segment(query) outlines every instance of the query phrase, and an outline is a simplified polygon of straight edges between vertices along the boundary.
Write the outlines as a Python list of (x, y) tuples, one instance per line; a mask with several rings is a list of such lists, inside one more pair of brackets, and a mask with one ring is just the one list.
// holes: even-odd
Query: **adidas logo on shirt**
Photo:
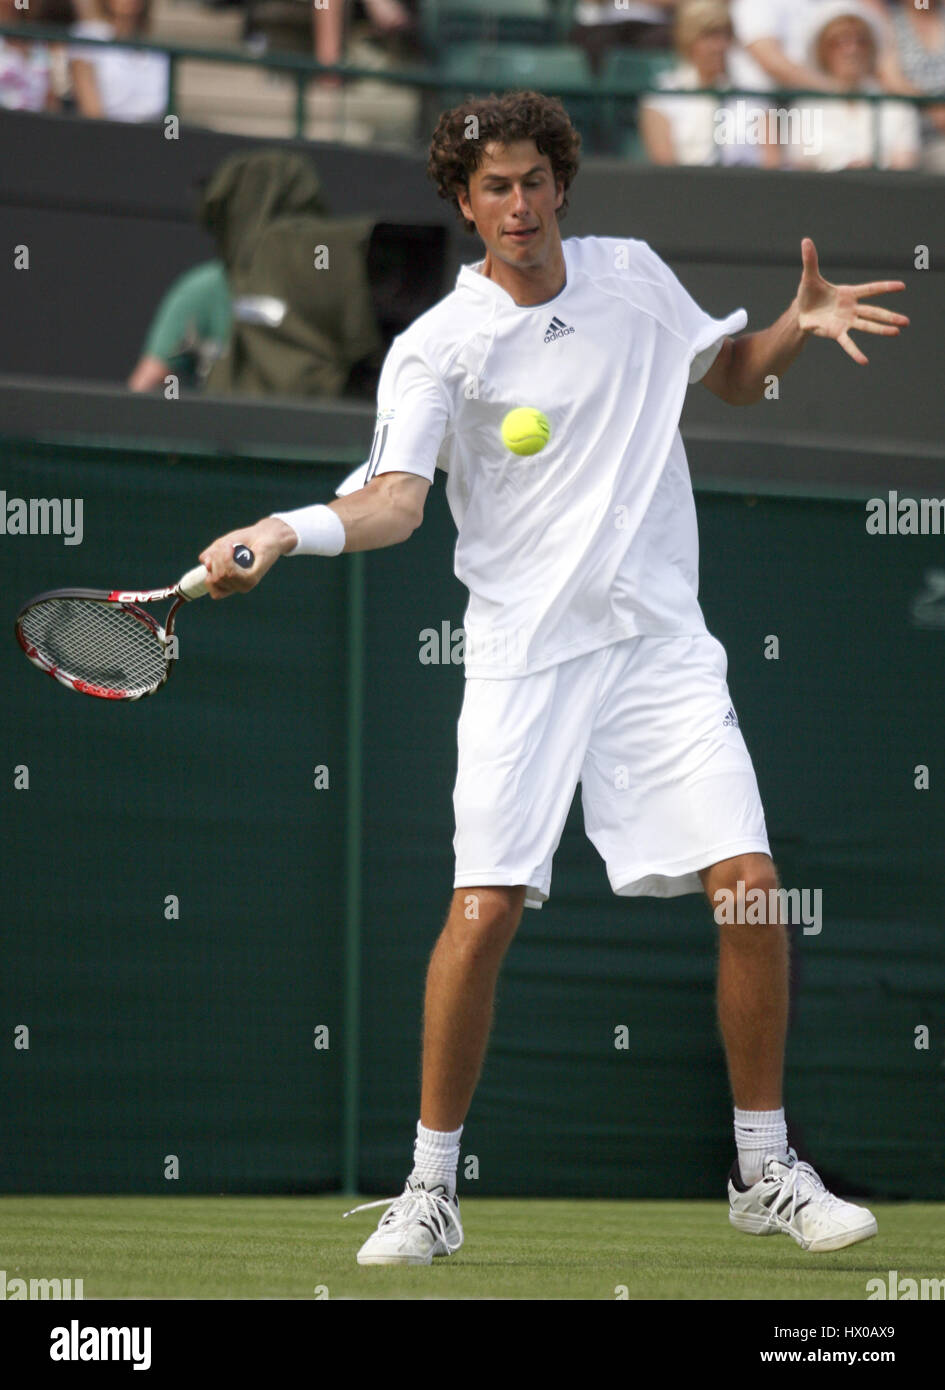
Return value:
[(733, 707), (730, 707), (722, 722), (723, 722), (723, 727), (739, 727), (739, 722), (735, 711)]
[(544, 336), (544, 342), (548, 343), (575, 332), (574, 327), (567, 325), (555, 315), (552, 319)]

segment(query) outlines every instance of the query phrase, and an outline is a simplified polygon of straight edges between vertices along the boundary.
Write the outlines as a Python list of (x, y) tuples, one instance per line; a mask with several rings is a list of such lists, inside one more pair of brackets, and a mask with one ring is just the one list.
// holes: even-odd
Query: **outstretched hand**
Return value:
[(865, 297), (904, 290), (907, 286), (902, 281), (883, 281), (854, 285), (833, 285), (820, 275), (816, 246), (810, 238), (803, 238), (802, 243), (803, 271), (796, 298), (799, 311), (799, 328), (814, 336), (835, 339), (859, 365), (868, 365), (868, 360), (848, 335), (852, 329), (887, 336), (898, 335), (900, 326), (909, 326), (908, 317), (880, 307), (859, 303)]

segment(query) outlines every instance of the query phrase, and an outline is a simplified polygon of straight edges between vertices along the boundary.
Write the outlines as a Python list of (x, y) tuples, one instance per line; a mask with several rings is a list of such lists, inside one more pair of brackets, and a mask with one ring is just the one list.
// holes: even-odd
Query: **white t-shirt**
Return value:
[[(158, 120), (165, 114), (169, 81), (169, 60), (165, 54), (109, 46), (100, 50), (90, 45), (82, 45), (69, 49), (69, 58), (87, 61), (93, 66), (106, 117), (119, 120), (136, 121)], [(114, 39), (114, 27), (105, 21), (89, 20), (72, 25), (72, 33), (78, 36), (106, 40)]]
[[(518, 306), (506, 291), (471, 265), (461, 267), (455, 289), (393, 341), (379, 380), (377, 426), (370, 459), (337, 489), (341, 496), (381, 473), (404, 470), (434, 480), (436, 468), (447, 472), (447, 498), (458, 529), (454, 571), (471, 595), (465, 618), (467, 676), (505, 678), (532, 673), (633, 635), (695, 634), (706, 630), (698, 599), (698, 535), (688, 466), (678, 424), (687, 388), (707, 372), (727, 335), (744, 330), (748, 316), (743, 308), (718, 321), (702, 311), (662, 260), (641, 240), (586, 237), (562, 242), (568, 280), (556, 298), (537, 306)], [(519, 406), (537, 407), (550, 420), (551, 440), (539, 454), (525, 458), (509, 452), (500, 436), (505, 413)]]

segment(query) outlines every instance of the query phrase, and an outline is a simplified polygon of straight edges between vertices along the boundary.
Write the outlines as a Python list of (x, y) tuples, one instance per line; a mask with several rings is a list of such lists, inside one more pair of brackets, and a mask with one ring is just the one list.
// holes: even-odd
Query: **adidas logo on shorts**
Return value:
[(730, 707), (722, 722), (724, 727), (739, 727), (739, 722), (735, 711), (733, 707)]
[(551, 321), (547, 330), (544, 336), (544, 342), (547, 343), (576, 332), (573, 326), (568, 326), (555, 315)]

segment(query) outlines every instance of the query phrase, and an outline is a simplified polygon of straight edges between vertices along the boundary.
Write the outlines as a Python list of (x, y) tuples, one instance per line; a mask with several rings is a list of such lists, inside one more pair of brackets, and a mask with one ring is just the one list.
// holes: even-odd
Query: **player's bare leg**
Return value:
[(425, 998), (421, 1122), (428, 1130), (455, 1131), (464, 1122), (479, 1077), (491, 1027), (495, 989), (501, 964), (522, 916), (525, 886), (513, 887), (462, 888), (455, 890), (450, 911), (429, 963)]
[(460, 1133), (479, 1077), (491, 1027), (496, 983), (504, 956), (519, 924), (524, 905), (525, 887), (466, 888), (455, 890), (449, 914), (431, 956), (426, 983), (421, 1114), (415, 1151), (415, 1164), (403, 1194), (388, 1206), (377, 1229), (358, 1252), (358, 1264), (431, 1264), (433, 1259), (455, 1253), (464, 1241), (455, 1189)]
[(753, 889), (762, 889), (770, 909), (765, 924), (719, 924), (718, 1011), (735, 1107), (735, 1129), (738, 1157), (729, 1179), (730, 1222), (737, 1230), (754, 1235), (787, 1234), (806, 1250), (818, 1252), (838, 1249), (875, 1235), (878, 1226), (870, 1211), (833, 1197), (810, 1164), (799, 1162), (793, 1149), (789, 1149), (782, 1099), (782, 1083), (788, 1008), (789, 953), (786, 926), (778, 917), (778, 900), (769, 894), (779, 886), (774, 864), (766, 854), (748, 854), (717, 863), (701, 873), (702, 883), (714, 908), (720, 889), (736, 894), (741, 881), (746, 901)]
[[(769, 923), (765, 925), (727, 924), (718, 926), (718, 1018), (725, 1046), (734, 1104), (743, 1110), (772, 1111), (782, 1107), (782, 1083), (788, 1010), (788, 943), (785, 925)], [(738, 881), (743, 882), (745, 894), (758, 887), (766, 893), (779, 886), (776, 870), (770, 857), (759, 852), (724, 860), (703, 871), (701, 877), (711, 905), (720, 889), (736, 893)]]

